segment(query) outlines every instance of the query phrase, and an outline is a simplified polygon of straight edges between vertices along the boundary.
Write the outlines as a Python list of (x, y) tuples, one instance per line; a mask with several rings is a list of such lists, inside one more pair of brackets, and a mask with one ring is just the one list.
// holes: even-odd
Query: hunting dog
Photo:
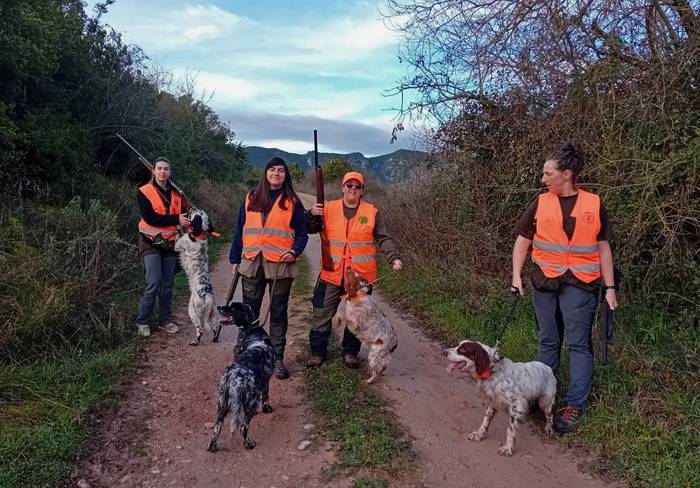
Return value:
[(499, 455), (511, 456), (518, 427), (529, 410), (531, 402), (537, 402), (546, 419), (545, 432), (549, 435), (553, 434), (553, 419), (552, 408), (555, 400), (556, 386), (556, 379), (550, 367), (538, 361), (521, 363), (512, 361), (502, 356), (498, 351), (478, 342), (464, 340), (457, 347), (446, 350), (449, 363), (447, 370), (451, 372), (466, 370), (476, 381), (479, 392), (489, 400), (489, 405), (479, 429), (469, 434), (467, 439), (478, 442), (485, 436), (499, 406), (508, 407), (510, 418), (505, 443), (497, 451)]
[(347, 268), (345, 276), (345, 289), (347, 293), (339, 306), (334, 319), (334, 323), (345, 323), (349, 330), (361, 341), (369, 346), (368, 360), (370, 375), (366, 382), (371, 385), (386, 369), (392, 352), (396, 349), (398, 342), (396, 333), (392, 325), (371, 296), (369, 287), (352, 268)]
[(209, 274), (208, 259), (208, 246), (207, 235), (214, 231), (205, 212), (200, 209), (193, 208), (187, 213), (192, 225), (176, 240), (175, 246), (181, 265), (187, 276), (191, 294), (188, 309), (189, 316), (195, 329), (195, 336), (190, 344), (195, 346), (199, 344), (204, 328), (214, 331), (215, 302), (213, 290)]
[(262, 411), (267, 414), (273, 411), (269, 401), (269, 382), (274, 369), (275, 355), (270, 339), (262, 327), (253, 325), (256, 319), (250, 306), (243, 303), (235, 302), (228, 306), (217, 307), (224, 320), (232, 320), (235, 325), (239, 327), (239, 333), (244, 334), (240, 344), (240, 350), (234, 362), (220, 380), (218, 384), (217, 418), (212, 438), (206, 450), (213, 452), (217, 450), (217, 441), (226, 415), (231, 414), (230, 429), (232, 433), (240, 431), (246, 449), (253, 449), (256, 444), (248, 435), (250, 423), (257, 412), (258, 403), (262, 401)]

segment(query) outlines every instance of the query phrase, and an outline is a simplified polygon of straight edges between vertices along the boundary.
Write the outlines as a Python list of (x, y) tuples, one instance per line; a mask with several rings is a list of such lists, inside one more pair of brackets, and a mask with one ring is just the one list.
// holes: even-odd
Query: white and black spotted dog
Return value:
[(195, 329), (195, 335), (190, 345), (198, 345), (203, 333), (203, 329), (214, 330), (215, 300), (209, 273), (208, 258), (208, 244), (207, 237), (213, 230), (206, 213), (200, 209), (193, 208), (187, 213), (192, 225), (176, 240), (175, 247), (182, 267), (186, 273), (191, 294), (188, 309), (189, 316)]
[(553, 434), (553, 416), (552, 412), (556, 391), (556, 379), (550, 367), (538, 361), (526, 362), (514, 362), (501, 356), (499, 352), (481, 343), (464, 340), (457, 347), (446, 350), (449, 363), (447, 368), (449, 372), (467, 370), (476, 381), (479, 392), (489, 400), (489, 405), (479, 429), (469, 434), (467, 439), (479, 442), (486, 434), (499, 406), (504, 406), (508, 409), (510, 416), (505, 443), (497, 450), (498, 454), (511, 456), (519, 424), (528, 412), (531, 402), (537, 402), (546, 419), (545, 432), (549, 435)]
[(269, 336), (261, 326), (254, 326), (256, 319), (249, 305), (236, 302), (227, 306), (217, 308), (224, 319), (231, 319), (243, 335), (235, 361), (221, 378), (218, 384), (217, 418), (212, 438), (206, 450), (213, 452), (217, 450), (217, 440), (226, 416), (230, 415), (230, 430), (233, 434), (238, 430), (242, 435), (245, 449), (254, 449), (255, 443), (249, 436), (250, 423), (257, 412), (258, 405), (262, 402), (262, 411), (267, 414), (273, 411), (269, 401), (269, 382), (274, 369), (275, 355)]

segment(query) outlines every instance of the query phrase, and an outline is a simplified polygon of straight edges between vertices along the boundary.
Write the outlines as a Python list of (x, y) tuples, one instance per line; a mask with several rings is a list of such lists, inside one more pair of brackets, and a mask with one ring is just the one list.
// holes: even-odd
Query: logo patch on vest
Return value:
[(360, 224), (367, 224), (368, 220), (368, 217), (363, 215), (364, 216), (360, 216), (359, 219)]
[(584, 212), (582, 215), (582, 219), (584, 223), (588, 224), (592, 224), (594, 221), (594, 216), (592, 212)]

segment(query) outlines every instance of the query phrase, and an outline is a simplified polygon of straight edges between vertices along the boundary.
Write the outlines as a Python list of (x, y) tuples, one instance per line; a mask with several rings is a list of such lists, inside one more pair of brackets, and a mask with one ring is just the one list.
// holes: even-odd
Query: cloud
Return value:
[[(138, 6), (134, 4), (127, 7), (127, 2), (117, 2), (110, 10), (106, 20), (118, 30), (126, 33), (129, 42), (140, 46), (149, 51), (157, 51), (161, 54), (184, 48), (191, 48), (206, 41), (229, 37), (236, 27), (254, 24), (248, 19), (213, 5), (195, 5), (182, 8), (165, 8), (155, 3), (144, 2)], [(136, 10), (139, 15), (133, 15)]]
[(229, 109), (223, 109), (218, 112), (222, 119), (229, 122), (237, 137), (245, 145), (260, 145), (266, 147), (275, 147), (291, 152), (305, 152), (313, 149), (313, 130), (318, 129), (319, 146), (323, 151), (344, 153), (360, 151), (366, 156), (385, 154), (407, 146), (399, 144), (390, 144), (391, 126), (380, 127), (351, 121), (329, 119), (311, 116), (284, 115), (262, 112), (252, 112)]

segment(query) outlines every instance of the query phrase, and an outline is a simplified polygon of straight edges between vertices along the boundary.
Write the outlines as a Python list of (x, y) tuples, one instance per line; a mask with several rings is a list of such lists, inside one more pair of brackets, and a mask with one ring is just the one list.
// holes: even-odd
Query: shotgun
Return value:
[[(143, 165), (144, 165), (151, 175), (153, 175), (154, 168), (152, 164), (144, 157), (127, 141), (119, 133), (115, 133), (118, 138), (122, 141), (136, 154)], [(169, 179), (171, 185), (173, 189), (179, 193), (189, 206), (191, 205), (182, 188), (171, 179)]]
[[(315, 169), (316, 202), (317, 203), (324, 204), (325, 198), (323, 175), (323, 171), (318, 161), (317, 130), (314, 130), (314, 147)], [(321, 258), (323, 270), (330, 271), (334, 270), (333, 262), (330, 250), (329, 242), (322, 230), (319, 234), (321, 241)], [(317, 218), (322, 221), (322, 217)]]

